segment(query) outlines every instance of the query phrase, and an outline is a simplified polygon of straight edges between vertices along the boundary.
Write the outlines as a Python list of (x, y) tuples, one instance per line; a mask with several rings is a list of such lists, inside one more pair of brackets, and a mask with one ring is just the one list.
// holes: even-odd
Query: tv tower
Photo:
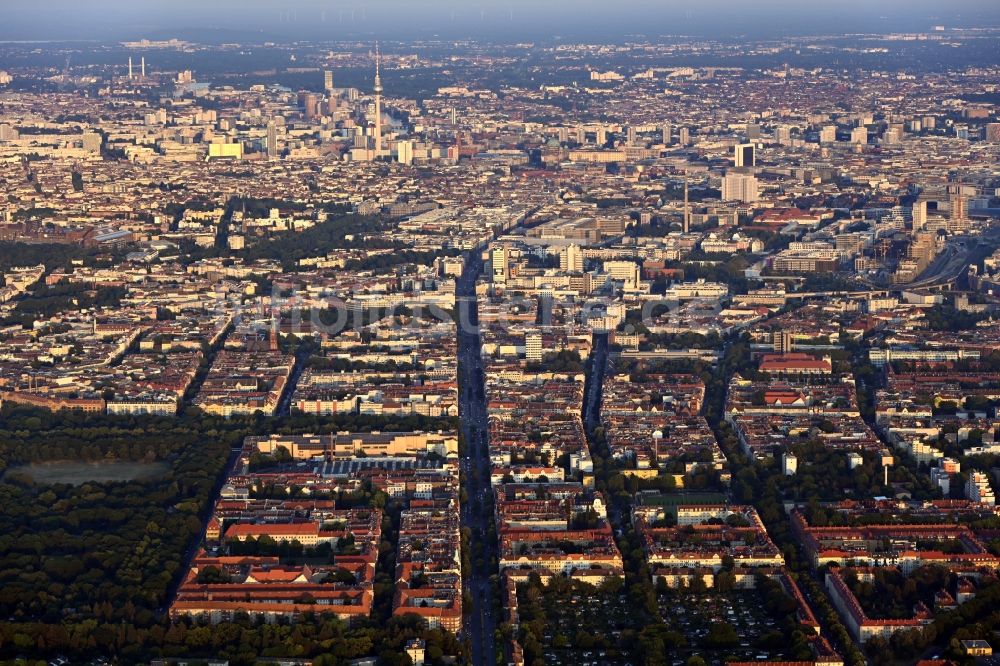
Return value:
[(381, 97), (383, 90), (380, 75), (380, 54), (378, 44), (376, 42), (376, 70), (374, 82), (375, 104), (375, 155), (376, 159), (381, 153), (382, 149), (381, 110)]

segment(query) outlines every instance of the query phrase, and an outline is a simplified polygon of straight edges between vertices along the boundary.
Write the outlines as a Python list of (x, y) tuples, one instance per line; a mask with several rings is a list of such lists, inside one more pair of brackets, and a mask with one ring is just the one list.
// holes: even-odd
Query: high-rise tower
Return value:
[(961, 190), (960, 184), (953, 193), (951, 193), (949, 198), (950, 210), (950, 219), (955, 220), (964, 220), (967, 216), (967, 201)]
[(751, 169), (741, 168), (734, 168), (726, 173), (722, 180), (722, 199), (726, 201), (739, 201), (745, 203), (752, 203), (757, 201), (759, 197), (759, 184)]
[(755, 167), (755, 146), (753, 143), (737, 144), (734, 149), (734, 167)]
[(381, 110), (381, 97), (383, 90), (380, 75), (380, 54), (378, 45), (376, 42), (376, 70), (374, 83), (375, 105), (375, 126), (374, 130), (375, 148), (375, 155), (376, 159), (381, 153), (382, 149)]
[(276, 123), (272, 118), (268, 123), (267, 127), (266, 144), (267, 155), (269, 159), (274, 159), (278, 156), (277, 143), (277, 130)]

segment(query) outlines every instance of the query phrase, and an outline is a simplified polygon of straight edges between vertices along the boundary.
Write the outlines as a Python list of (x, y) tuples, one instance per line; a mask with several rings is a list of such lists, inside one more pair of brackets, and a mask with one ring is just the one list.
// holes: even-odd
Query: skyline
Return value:
[(0, 504), (0, 663), (105, 666), (193, 664), (339, 666), (984, 666), (1000, 635), (1000, 6), (976, 2), (737, 2), (379, 0), (363, 3), (183, 0), (154, 2), (40, 0), (9, 6), (1, 31), (25, 41), (0, 41)]

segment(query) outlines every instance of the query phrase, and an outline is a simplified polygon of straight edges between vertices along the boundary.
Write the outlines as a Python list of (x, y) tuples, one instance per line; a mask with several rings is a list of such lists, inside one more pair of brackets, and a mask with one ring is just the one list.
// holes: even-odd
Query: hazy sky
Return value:
[(221, 40), (225, 35), (274, 39), (334, 39), (353, 36), (373, 36), (385, 38), (464, 37), (494, 38), (503, 40), (590, 37), (620, 38), (629, 34), (687, 34), (726, 37), (843, 32), (884, 32), (924, 30), (935, 24), (965, 27), (1000, 26), (1000, 2), (994, 0), (717, 0), (357, 0), (2, 0), (1, 40), (84, 39), (119, 39), (216, 32)]

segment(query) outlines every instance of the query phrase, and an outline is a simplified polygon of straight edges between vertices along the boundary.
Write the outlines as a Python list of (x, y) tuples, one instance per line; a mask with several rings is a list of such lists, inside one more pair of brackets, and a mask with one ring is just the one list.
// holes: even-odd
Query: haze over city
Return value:
[(0, 39), (75, 39), (80, 40), (155, 37), (170, 33), (216, 34), (221, 41), (235, 35), (257, 35), (272, 39), (338, 39), (346, 36), (375, 35), (381, 38), (425, 38), (435, 35), (449, 39), (470, 37), (497, 40), (542, 40), (587, 36), (619, 41), (630, 35), (694, 35), (728, 40), (743, 37), (775, 37), (791, 34), (855, 33), (925, 30), (938, 23), (952, 27), (994, 27), (1000, 24), (1000, 7), (995, 3), (971, 0), (944, 3), (925, 0), (895, 0), (872, 2), (859, 0), (825, 3), (772, 0), (748, 3), (737, 0), (709, 0), (693, 3), (676, 0), (627, 0), (610, 4), (593, 0), (548, 0), (540, 3), (527, 0), (430, 0), (426, 1), (376, 0), (357, 2), (334, 0), (299, 0), (278, 3), (267, 0), (178, 0), (164, 3), (157, 0), (76, 2), (69, 0), (45, 0), (32, 3), (8, 3), (0, 33)]

